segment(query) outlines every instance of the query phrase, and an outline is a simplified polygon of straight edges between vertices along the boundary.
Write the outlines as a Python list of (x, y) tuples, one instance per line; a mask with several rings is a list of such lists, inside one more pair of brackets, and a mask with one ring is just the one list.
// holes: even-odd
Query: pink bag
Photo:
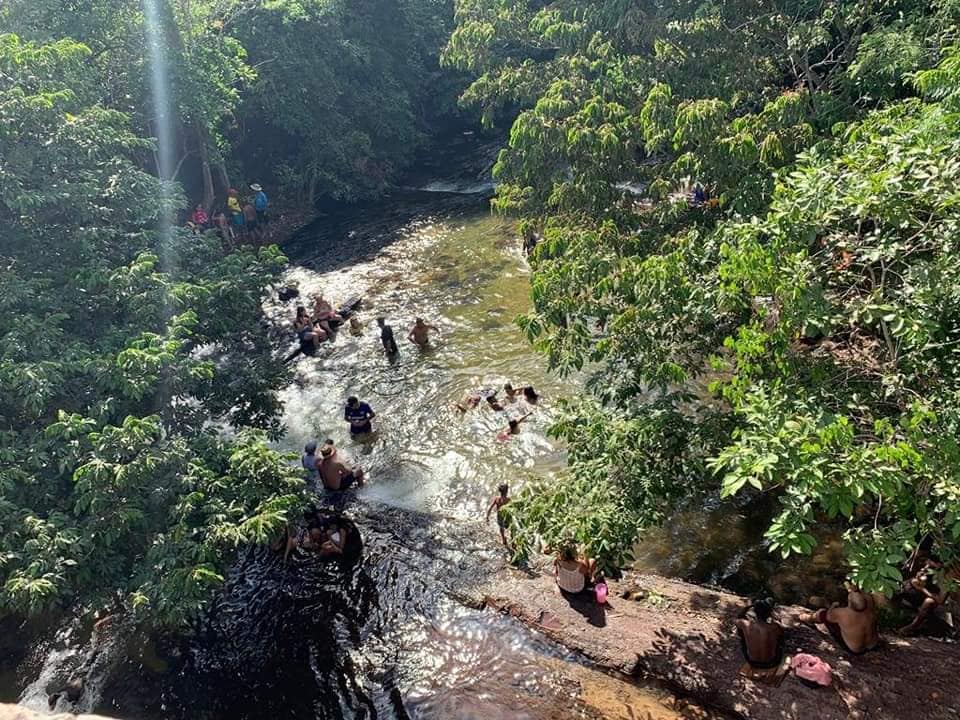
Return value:
[(595, 586), (595, 595), (597, 604), (602, 605), (606, 603), (607, 598), (608, 590), (607, 586), (605, 582), (598, 582)]
[(830, 686), (832, 683), (832, 670), (831, 666), (819, 657), (804, 653), (800, 653), (792, 658), (791, 666), (795, 674), (799, 679), (822, 686)]

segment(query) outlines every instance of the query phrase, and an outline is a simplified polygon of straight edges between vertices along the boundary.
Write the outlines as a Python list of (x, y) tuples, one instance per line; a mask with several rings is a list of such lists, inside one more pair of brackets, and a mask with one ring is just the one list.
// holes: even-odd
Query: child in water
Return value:
[(508, 496), (509, 488), (505, 482), (498, 486), (498, 495), (494, 496), (488, 508), (486, 515), (486, 522), (489, 522), (491, 512), (496, 510), (497, 514), (497, 522), (503, 544), (505, 547), (509, 547), (506, 535), (506, 519), (501, 509), (510, 501)]
[(509, 420), (508, 427), (503, 431), (497, 435), (497, 440), (503, 442), (509, 440), (511, 436), (519, 433), (520, 429), (520, 424), (532, 415), (532, 411), (516, 419)]

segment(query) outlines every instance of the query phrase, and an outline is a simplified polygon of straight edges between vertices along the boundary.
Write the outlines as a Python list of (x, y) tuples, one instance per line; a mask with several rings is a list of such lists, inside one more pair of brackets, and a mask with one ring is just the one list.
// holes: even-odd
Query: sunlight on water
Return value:
[[(288, 434), (283, 446), (298, 452), (309, 438), (333, 438), (369, 469), (371, 483), (362, 493), (388, 504), (450, 516), (477, 518), (499, 482), (508, 481), (516, 488), (533, 475), (545, 477), (564, 469), (565, 452), (544, 435), (551, 416), (551, 400), (570, 388), (548, 374), (544, 359), (535, 353), (512, 320), (528, 307), (528, 273), (510, 223), (483, 213), (463, 217), (414, 219), (396, 231), (396, 239), (370, 259), (326, 274), (301, 267), (290, 270), (287, 281), (299, 287), (299, 299), (267, 308), (275, 319), (289, 326), (298, 303), (309, 306), (320, 291), (335, 305), (352, 295), (364, 295), (362, 337), (341, 330), (335, 343), (323, 349), (319, 357), (298, 359), (297, 382), (283, 393)], [(505, 382), (536, 387), (545, 399), (534, 408), (519, 400), (500, 413), (483, 406), (462, 414), (453, 406), (467, 393), (484, 388), (501, 388)], [(342, 417), (343, 403), (351, 393), (370, 403), (378, 415), (373, 436), (362, 441), (351, 441)], [(418, 315), (440, 328), (441, 335), (425, 353), (405, 340), (406, 333)], [(401, 350), (398, 362), (391, 364), (382, 352), (375, 318), (382, 314), (394, 328)], [(505, 443), (495, 439), (509, 419), (533, 410), (521, 433)]]

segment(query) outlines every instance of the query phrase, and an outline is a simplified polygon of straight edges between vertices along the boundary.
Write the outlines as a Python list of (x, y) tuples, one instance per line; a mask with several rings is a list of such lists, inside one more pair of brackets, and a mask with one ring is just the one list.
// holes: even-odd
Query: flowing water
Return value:
[[(94, 710), (127, 718), (367, 718), (443, 720), (452, 719), (679, 718), (669, 694), (613, 679), (509, 618), (471, 608), (470, 591), (505, 563), (495, 526), (482, 520), (497, 484), (508, 481), (514, 493), (533, 478), (549, 480), (565, 469), (566, 452), (545, 434), (557, 398), (579, 392), (579, 379), (563, 381), (552, 375), (512, 321), (529, 307), (529, 273), (511, 222), (489, 215), (484, 198), (465, 194), (407, 193), (378, 205), (342, 211), (313, 223), (284, 246), (293, 263), (284, 280), (301, 293), (294, 301), (266, 300), (279, 346), (293, 348), (291, 323), (295, 308), (322, 292), (333, 304), (361, 294), (363, 333), (356, 337), (344, 329), (313, 358), (296, 358), (293, 382), (282, 393), (287, 433), (277, 447), (298, 453), (308, 440), (330, 438), (367, 469), (368, 483), (341, 508), (359, 527), (348, 561), (329, 564), (303, 555), (286, 564), (267, 548), (251, 549), (236, 565), (210, 613), (188, 645), (160, 652), (144, 639), (131, 636), (120, 653), (113, 635), (102, 641), (70, 639), (72, 621), (51, 636), (16, 673), (0, 674), (0, 684), (18, 688), (21, 702), (42, 710), (48, 692), (82, 667), (89, 678), (79, 705), (59, 701), (57, 709)], [(639, 568), (751, 592), (764, 585), (791, 599), (816, 590), (808, 581), (835, 566), (835, 544), (809, 562), (813, 568), (785, 568), (770, 559), (762, 543), (762, 521), (772, 508), (740, 508), (727, 503), (681, 511), (665, 529), (651, 533), (637, 546)], [(520, 400), (497, 412), (485, 405), (462, 414), (454, 405), (468, 393), (504, 386), (534, 385), (543, 400), (534, 407)], [(375, 432), (359, 441), (351, 439), (342, 417), (344, 402), (352, 394), (371, 404), (376, 412)], [(431, 348), (423, 352), (404, 339), (416, 316), (440, 328)], [(395, 362), (383, 356), (375, 320), (380, 315), (392, 325), (401, 348)], [(520, 433), (504, 443), (496, 438), (509, 418), (531, 413)], [(114, 656), (126, 657), (118, 671)]]
[[(356, 337), (344, 329), (313, 358), (297, 358), (294, 381), (283, 393), (287, 434), (278, 446), (298, 452), (308, 440), (330, 438), (367, 469), (368, 484), (339, 507), (360, 527), (346, 560), (332, 563), (302, 555), (287, 563), (266, 548), (252, 549), (238, 562), (198, 636), (183, 650), (182, 669), (166, 686), (157, 715), (246, 718), (262, 717), (527, 720), (574, 718), (681, 717), (668, 693), (610, 678), (514, 620), (460, 601), (486, 576), (502, 568), (505, 555), (495, 528), (482, 518), (498, 483), (509, 482), (514, 492), (533, 478), (548, 478), (565, 468), (565, 450), (545, 436), (555, 398), (572, 388), (550, 375), (512, 320), (528, 307), (528, 272), (511, 223), (490, 216), (481, 198), (414, 195), (373, 210), (356, 210), (314, 223), (285, 247), (295, 264), (284, 280), (301, 292), (293, 302), (268, 301), (267, 310), (287, 344), (295, 306), (322, 292), (333, 303), (362, 294), (364, 332)], [(501, 388), (505, 382), (536, 387), (543, 400), (533, 407), (520, 400), (500, 412), (483, 406), (462, 414), (454, 405), (470, 391)], [(356, 395), (376, 410), (375, 433), (353, 441), (342, 416), (346, 397)], [(404, 337), (418, 315), (440, 329), (430, 349), (421, 351)], [(395, 362), (383, 356), (375, 319), (383, 315), (394, 328), (401, 350)], [(509, 418), (531, 413), (521, 432), (506, 442), (496, 439)], [(106, 709), (118, 715), (144, 715), (115, 692)]]

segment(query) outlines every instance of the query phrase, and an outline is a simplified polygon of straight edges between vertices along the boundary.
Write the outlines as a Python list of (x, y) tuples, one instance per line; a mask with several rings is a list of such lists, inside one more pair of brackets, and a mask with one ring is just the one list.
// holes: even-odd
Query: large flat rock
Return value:
[[(609, 608), (602, 608), (590, 599), (572, 603), (560, 594), (544, 560), (531, 572), (505, 570), (488, 579), (484, 586), (486, 604), (514, 616), (609, 670), (662, 681), (680, 694), (727, 713), (750, 720), (838, 720), (849, 717), (882, 720), (946, 720), (960, 717), (960, 648), (956, 644), (921, 638), (884, 637), (882, 649), (856, 658), (840, 650), (826, 633), (799, 623), (795, 617), (803, 609), (791, 606), (778, 609), (778, 618), (787, 628), (787, 651), (791, 654), (801, 651), (821, 656), (834, 668), (834, 688), (810, 689), (790, 674), (779, 687), (769, 687), (741, 677), (737, 672), (743, 661), (733, 619), (747, 601), (742, 597), (656, 576), (629, 574), (621, 582), (610, 582)], [(641, 601), (620, 598), (622, 590), (639, 587), (647, 594)]]
[(86, 714), (80, 715), (75, 715), (66, 713), (50, 714), (40, 713), (23, 707), (18, 705), (4, 704), (0, 704), (0, 720), (112, 720), (103, 716)]

